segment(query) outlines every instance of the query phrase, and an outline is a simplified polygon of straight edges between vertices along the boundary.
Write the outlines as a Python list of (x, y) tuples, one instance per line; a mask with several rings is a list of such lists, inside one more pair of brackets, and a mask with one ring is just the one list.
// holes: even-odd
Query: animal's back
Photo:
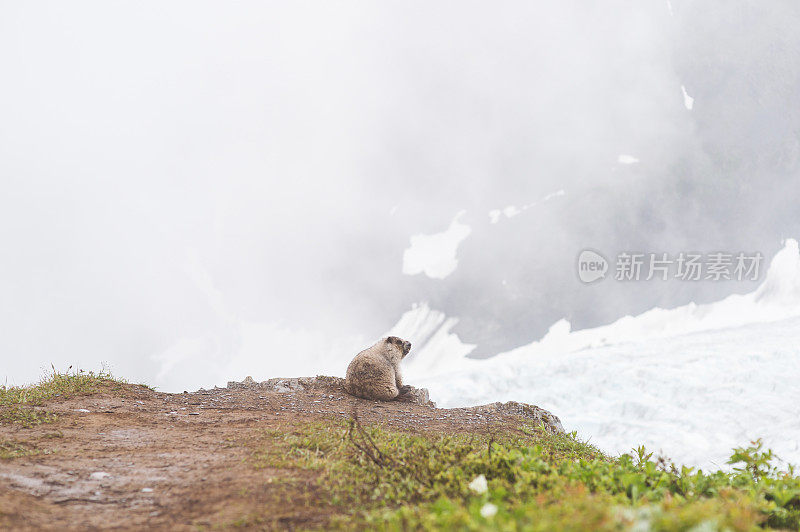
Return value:
[(399, 394), (395, 382), (395, 373), (391, 363), (380, 354), (375, 352), (371, 348), (361, 352), (352, 360), (347, 369), (345, 384), (345, 388), (348, 393), (362, 398), (387, 401), (393, 399)]

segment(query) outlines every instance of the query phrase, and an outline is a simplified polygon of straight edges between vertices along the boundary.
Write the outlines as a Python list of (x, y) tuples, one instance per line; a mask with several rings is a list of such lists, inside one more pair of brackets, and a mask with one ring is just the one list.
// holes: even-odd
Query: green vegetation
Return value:
[(503, 530), (747, 530), (766, 528), (796, 529), (800, 528), (800, 480), (791, 468), (785, 472), (776, 469), (771, 451), (764, 451), (760, 441), (734, 451), (731, 460), (733, 471), (707, 473), (687, 467), (678, 468), (641, 448), (617, 458), (605, 456), (595, 448), (576, 439), (575, 435), (553, 435), (541, 430), (527, 430), (525, 435), (466, 436), (416, 435), (374, 427), (362, 428), (356, 421), (345, 427), (334, 423), (296, 427), (291, 434), (269, 433), (271, 444), (252, 454), (254, 466), (289, 468), (319, 471), (318, 486), (337, 513), (326, 528), (395, 530), (418, 529)]
[(12, 405), (7, 407), (0, 407), (0, 423), (14, 423), (19, 424), (25, 427), (30, 427), (44, 423), (53, 422), (56, 418), (55, 414), (42, 410), (38, 410), (33, 407), (26, 405)]
[(37, 448), (27, 443), (4, 440), (0, 440), (0, 459), (8, 459), (17, 458), (23, 456), (29, 456), (39, 454), (40, 452)]
[(48, 374), (38, 383), (34, 385), (15, 387), (0, 386), (0, 423), (13, 423), (28, 427), (54, 421), (57, 416), (44, 410), (38, 408), (44, 401), (58, 397), (64, 398), (92, 393), (98, 390), (102, 386), (120, 386), (123, 382), (113, 378), (110, 373), (103, 371), (96, 373), (82, 370), (59, 372), (53, 368), (52, 373)]

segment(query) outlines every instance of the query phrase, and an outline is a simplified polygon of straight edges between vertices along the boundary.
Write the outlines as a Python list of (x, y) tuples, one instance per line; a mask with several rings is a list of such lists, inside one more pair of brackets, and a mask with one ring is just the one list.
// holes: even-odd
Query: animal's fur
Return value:
[(386, 401), (391, 401), (411, 387), (403, 386), (399, 365), (400, 361), (407, 355), (411, 347), (411, 343), (394, 336), (390, 336), (379, 341), (369, 348), (358, 353), (347, 368), (345, 387), (346, 391), (352, 395), (366, 399)]

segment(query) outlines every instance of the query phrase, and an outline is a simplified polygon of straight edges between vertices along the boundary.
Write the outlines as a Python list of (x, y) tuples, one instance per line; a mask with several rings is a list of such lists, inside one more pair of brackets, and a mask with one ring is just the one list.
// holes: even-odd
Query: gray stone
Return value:
[(435, 408), (435, 403), (430, 400), (429, 391), (425, 388), (416, 388), (409, 385), (409, 389), (400, 395), (396, 400), (402, 402), (406, 402), (418, 404)]
[[(343, 378), (327, 376), (285, 378), (274, 378), (261, 382), (257, 382), (249, 376), (241, 382), (232, 381), (228, 382), (227, 388), (231, 390), (246, 389), (255, 389), (281, 393), (287, 393), (315, 389), (332, 389), (340, 393), (345, 394)], [(395, 400), (402, 402), (418, 404), (435, 408), (435, 404), (430, 399), (428, 389), (409, 386), (407, 390)]]
[(547, 431), (552, 433), (563, 434), (565, 432), (559, 418), (548, 411), (537, 406), (513, 401), (503, 403), (497, 402), (489, 404), (461, 409), (481, 415), (496, 415), (511, 416), (517, 418), (521, 418), (530, 421), (534, 427), (542, 427)]
[(308, 384), (300, 381), (305, 380), (301, 378), (274, 378), (263, 382), (258, 386), (261, 388), (266, 388), (268, 391), (272, 391), (280, 393), (285, 393), (305, 390)]

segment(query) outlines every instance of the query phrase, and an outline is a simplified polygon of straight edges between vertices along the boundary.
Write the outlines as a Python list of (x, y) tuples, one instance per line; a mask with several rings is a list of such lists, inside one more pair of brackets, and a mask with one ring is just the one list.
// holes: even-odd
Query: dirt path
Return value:
[[(471, 409), (437, 409), (427, 405), (404, 402), (379, 403), (357, 399), (345, 394), (335, 378), (322, 378), (298, 390), (285, 385), (243, 385), (179, 394), (158, 393), (142, 386), (126, 385), (120, 390), (49, 402), (42, 407), (58, 415), (57, 421), (23, 429), (17, 425), (0, 425), (0, 441), (12, 442), (36, 454), (0, 461), (0, 528), (18, 530), (82, 530), (94, 528), (188, 530), (222, 527), (236, 522), (237, 517), (254, 512), (269, 513), (274, 527), (304, 528), (324, 525), (333, 510), (316, 495), (316, 472), (295, 469), (256, 469), (248, 462), (255, 446), (269, 446), (276, 433), (291, 431), (292, 425), (332, 418), (349, 419), (355, 411), (362, 421), (417, 432), (465, 433), (515, 429), (522, 417), (541, 421), (558, 431), (558, 420), (543, 411), (514, 403)], [(284, 485), (273, 480), (292, 477), (293, 493), (287, 493)]]

